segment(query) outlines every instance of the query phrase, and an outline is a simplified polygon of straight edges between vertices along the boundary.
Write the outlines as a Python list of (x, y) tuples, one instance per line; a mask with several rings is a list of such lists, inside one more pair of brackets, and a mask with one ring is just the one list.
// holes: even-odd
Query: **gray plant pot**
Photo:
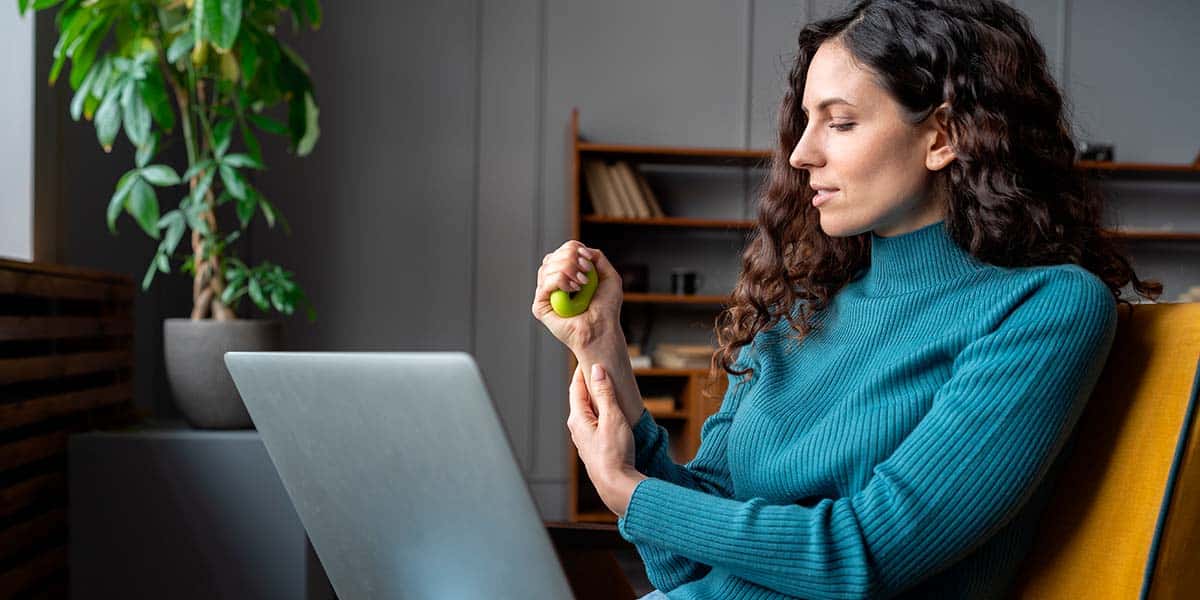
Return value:
[(164, 319), (164, 347), (167, 378), (177, 407), (192, 426), (201, 429), (242, 429), (254, 427), (251, 419), (226, 368), (223, 353), (230, 351), (277, 351), (282, 349), (281, 322), (273, 320), (239, 319), (230, 321), (178, 319)]

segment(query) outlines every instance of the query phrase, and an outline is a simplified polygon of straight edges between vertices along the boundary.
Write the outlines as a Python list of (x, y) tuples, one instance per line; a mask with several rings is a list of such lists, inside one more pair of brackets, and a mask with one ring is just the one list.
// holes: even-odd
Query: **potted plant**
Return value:
[[(134, 149), (134, 167), (120, 177), (107, 206), (107, 226), (115, 236), (117, 220), (124, 212), (158, 244), (141, 284), (147, 290), (157, 274), (179, 269), (192, 277), (193, 308), (189, 319), (165, 319), (164, 339), (167, 373), (178, 407), (193, 426), (204, 428), (243, 428), (252, 423), (222, 362), (225, 350), (274, 350), (280, 346), (280, 322), (276, 319), (242, 319), (236, 312), (245, 296), (262, 312), (290, 315), (303, 306), (311, 322), (315, 312), (290, 272), (269, 261), (250, 267), (233, 253), (234, 243), (257, 215), (289, 231), (281, 213), (252, 185), (252, 171), (264, 169), (259, 133), (288, 136), (290, 153), (307, 156), (318, 139), (318, 112), (306, 63), (275, 36), (280, 20), (290, 20), (294, 30), (319, 27), (322, 16), (318, 0), (17, 0), (20, 13), (57, 7), (55, 18), (58, 32), (49, 79), (53, 86), (69, 59), (69, 82), (74, 92), (69, 111), (73, 118), (93, 121), (100, 146), (109, 153), (122, 130)], [(157, 159), (182, 134), (187, 164), (183, 172)], [(170, 194), (179, 197), (171, 209), (159, 203)], [(179, 249), (186, 236), (191, 246)]]

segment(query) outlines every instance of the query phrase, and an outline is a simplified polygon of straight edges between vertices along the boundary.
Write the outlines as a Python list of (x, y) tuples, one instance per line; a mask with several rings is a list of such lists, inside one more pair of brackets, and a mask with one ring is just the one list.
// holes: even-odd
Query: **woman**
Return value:
[[(544, 259), (532, 312), (580, 361), (571, 385), (568, 427), (591, 480), (646, 564), (655, 597), (692, 598), (1000, 597), (1005, 593), (1027, 548), (1054, 469), (1110, 351), (1124, 285), (1153, 300), (1162, 292), (1157, 281), (1143, 282), (1101, 232), (1101, 199), (1072, 168), (1075, 148), (1064, 119), (1062, 99), (1025, 17), (1001, 1), (870, 0), (801, 30), (797, 57), (780, 113), (779, 138), (767, 188), (730, 305), (715, 321), (719, 348), (714, 358), (729, 382), (719, 411), (705, 421), (696, 459), (678, 466), (667, 456), (667, 434), (643, 409), (618, 322), (621, 280), (602, 253), (572, 240)], [(554, 289), (574, 291), (593, 267), (601, 281), (588, 312), (565, 320), (554, 315), (547, 298)]]

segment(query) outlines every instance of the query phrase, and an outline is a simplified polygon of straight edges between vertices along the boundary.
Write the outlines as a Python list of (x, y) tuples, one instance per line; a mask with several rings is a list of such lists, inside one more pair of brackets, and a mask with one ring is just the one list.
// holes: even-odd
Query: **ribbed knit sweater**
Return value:
[(617, 529), (643, 557), (650, 582), (672, 599), (863, 598), (990, 598), (1004, 596), (1025, 553), (1063, 451), (1109, 354), (1117, 324), (1116, 300), (1101, 279), (1077, 265), (1002, 268), (979, 261), (956, 245), (941, 222), (894, 237), (872, 235), (870, 263), (816, 317), (817, 330), (799, 343), (789, 339), (790, 325), (784, 319), (741, 349), (737, 365), (756, 369), (749, 382), (731, 374), (720, 409), (704, 421), (697, 456), (685, 465), (674, 464), (667, 452), (669, 435), (645, 410), (634, 428), (637, 469), (651, 478), (639, 482)]

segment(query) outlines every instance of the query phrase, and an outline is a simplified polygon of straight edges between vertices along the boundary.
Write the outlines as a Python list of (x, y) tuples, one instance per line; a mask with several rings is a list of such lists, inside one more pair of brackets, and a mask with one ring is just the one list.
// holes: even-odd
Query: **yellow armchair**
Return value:
[(1169, 599), (1200, 598), (1200, 419), (1196, 417), (1200, 380), (1200, 303), (1119, 305), (1119, 327), (1108, 361), (1079, 423), (1075, 441), (1044, 512), (1033, 549), (1024, 562), (1015, 591), (1016, 598), (1043, 599)]

